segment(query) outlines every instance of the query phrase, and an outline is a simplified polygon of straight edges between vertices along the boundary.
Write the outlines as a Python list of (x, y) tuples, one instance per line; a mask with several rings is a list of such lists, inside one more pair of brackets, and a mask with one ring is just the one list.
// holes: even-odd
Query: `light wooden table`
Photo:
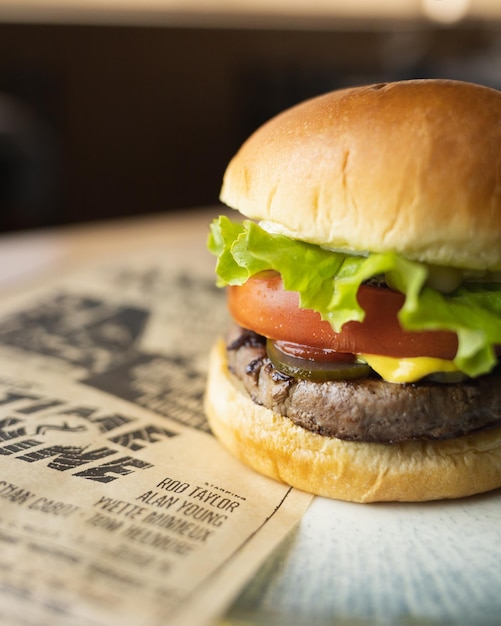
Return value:
[(221, 207), (184, 210), (162, 214), (98, 222), (84, 223), (69, 226), (11, 233), (0, 235), (0, 288), (5, 292), (18, 291), (26, 288), (48, 276), (67, 271), (99, 258), (111, 256), (124, 252), (138, 250), (148, 247), (199, 238), (202, 246), (208, 232), (208, 226), (212, 218), (225, 211)]

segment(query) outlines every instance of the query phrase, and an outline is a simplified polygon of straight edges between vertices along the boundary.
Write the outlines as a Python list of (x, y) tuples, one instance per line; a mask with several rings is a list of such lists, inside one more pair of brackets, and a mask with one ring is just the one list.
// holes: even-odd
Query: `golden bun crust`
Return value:
[(391, 445), (367, 443), (348, 442), (315, 434), (295, 425), (288, 419), (252, 402), (240, 383), (227, 369), (225, 342), (219, 340), (211, 351), (205, 409), (213, 433), (231, 453), (258, 472), (297, 488), (317, 495), (354, 502), (399, 501), (422, 501), (457, 498), (491, 490), (501, 486), (501, 428), (490, 430), (456, 439), (437, 442), (414, 441)]
[(395, 251), (409, 258), (434, 264), (473, 269), (501, 269), (501, 92), (490, 88), (458, 81), (426, 79), (404, 81), (338, 90), (306, 101), (283, 112), (259, 128), (243, 145), (229, 164), (225, 174), (220, 198), (223, 202), (250, 218), (268, 222), (279, 231), (299, 239), (344, 250), (380, 252)]

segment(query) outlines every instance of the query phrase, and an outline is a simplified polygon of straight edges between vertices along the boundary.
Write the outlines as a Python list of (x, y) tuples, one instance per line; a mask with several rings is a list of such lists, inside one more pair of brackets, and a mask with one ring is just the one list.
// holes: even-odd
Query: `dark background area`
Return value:
[(248, 134), (273, 114), (305, 98), (335, 88), (357, 84), (420, 77), (444, 77), (464, 79), (501, 88), (501, 24), (462, 23), (453, 27), (424, 24), (377, 25), (353, 24), (325, 29), (256, 29), (20, 24), (0, 24), (0, 232), (152, 213), (216, 204), (225, 164)]

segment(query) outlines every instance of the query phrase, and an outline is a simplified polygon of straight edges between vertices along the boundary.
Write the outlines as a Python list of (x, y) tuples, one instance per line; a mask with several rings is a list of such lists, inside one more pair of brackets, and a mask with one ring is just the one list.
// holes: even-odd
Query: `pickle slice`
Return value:
[(444, 384), (452, 384), (464, 382), (469, 377), (460, 371), (453, 371), (451, 372), (438, 372), (431, 374), (426, 377), (426, 380), (433, 382)]
[(266, 344), (268, 356), (271, 362), (277, 370), (286, 375), (297, 378), (309, 380), (316, 382), (350, 380), (367, 376), (371, 371), (370, 366), (365, 363), (357, 361), (348, 362), (344, 360), (328, 362), (320, 362), (291, 355), (280, 350), (272, 340), (268, 339)]

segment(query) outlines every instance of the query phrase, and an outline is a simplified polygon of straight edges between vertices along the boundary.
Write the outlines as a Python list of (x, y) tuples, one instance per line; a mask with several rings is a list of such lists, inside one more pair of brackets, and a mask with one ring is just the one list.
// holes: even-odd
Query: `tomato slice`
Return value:
[(299, 295), (295, 292), (284, 290), (280, 275), (275, 272), (264, 272), (251, 278), (243, 286), (229, 286), (228, 291), (228, 304), (231, 315), (238, 324), (273, 340), (291, 342), (322, 349), (354, 354), (375, 354), (396, 357), (412, 357), (425, 356), (446, 359), (454, 359), (457, 349), (457, 338), (454, 332), (442, 331), (430, 331), (416, 332), (402, 330), (397, 315), (404, 302), (404, 295), (385, 287), (362, 285), (358, 292), (358, 300), (365, 313), (364, 322), (351, 321), (345, 324), (340, 333), (335, 333), (329, 323), (322, 320), (319, 313), (299, 307)]

